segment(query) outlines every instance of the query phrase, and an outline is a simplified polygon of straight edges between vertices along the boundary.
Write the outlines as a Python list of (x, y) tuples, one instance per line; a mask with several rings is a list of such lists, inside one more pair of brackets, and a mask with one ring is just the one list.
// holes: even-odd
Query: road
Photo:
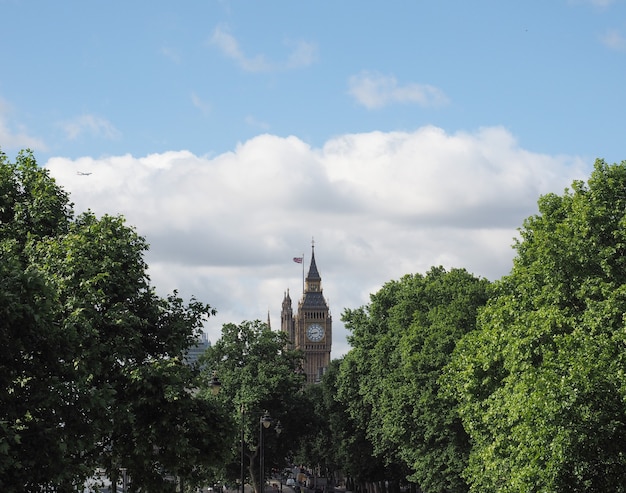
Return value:
[[(293, 487), (283, 484), (281, 489), (281, 484), (276, 480), (273, 479), (269, 480), (270, 485), (266, 485), (265, 493), (296, 493)], [(245, 493), (254, 493), (254, 488), (247, 484), (245, 486)], [(300, 488), (300, 493), (313, 493), (313, 490), (309, 490), (305, 488)], [(229, 489), (227, 493), (240, 493), (240, 488), (239, 490), (235, 489), (236, 490)]]

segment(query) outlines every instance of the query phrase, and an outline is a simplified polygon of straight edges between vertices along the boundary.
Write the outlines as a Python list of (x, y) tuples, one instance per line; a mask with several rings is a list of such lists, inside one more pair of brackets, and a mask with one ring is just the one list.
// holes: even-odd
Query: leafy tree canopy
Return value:
[(449, 395), (458, 400), (464, 425), (474, 442), (466, 475), (475, 492), (523, 492), (530, 491), (575, 492), (624, 491), (626, 482), (625, 352), (626, 274), (626, 162), (611, 166), (598, 159), (588, 183), (576, 182), (561, 196), (549, 194), (539, 199), (539, 213), (524, 222), (512, 273), (497, 283), (495, 293), (480, 317), (478, 330), (467, 335), (459, 344), (443, 381)]
[[(232, 442), (232, 461), (226, 470), (227, 479), (232, 482), (240, 477), (241, 455), (242, 450), (246, 467), (244, 475), (253, 482), (258, 489), (258, 476), (260, 429), (259, 421), (264, 411), (268, 411), (272, 419), (272, 427), (263, 432), (265, 463), (268, 470), (272, 467), (283, 469), (286, 459), (297, 446), (302, 428), (306, 426), (311, 412), (303, 392), (304, 375), (301, 371), (302, 357), (301, 352), (286, 349), (287, 339), (285, 333), (272, 331), (267, 325), (258, 321), (245, 321), (238, 325), (228, 324), (223, 325), (221, 338), (206, 351), (203, 363), (207, 382), (215, 370), (222, 384), (219, 398), (229, 410), (233, 422), (239, 422), (242, 436)], [(281, 435), (275, 433), (278, 420), (281, 424)]]
[(189, 391), (197, 386), (198, 371), (182, 364), (183, 357), (212, 308), (194, 300), (186, 304), (175, 294), (163, 299), (155, 295), (148, 278), (143, 256), (148, 244), (120, 217), (96, 217), (90, 211), (75, 218), (67, 196), (27, 150), (13, 164), (0, 152), (0, 333), (5, 341), (0, 350), (0, 481), (3, 491), (34, 491), (46, 486), (68, 491), (91, 475), (97, 467), (105, 467), (113, 477), (121, 466), (126, 468), (133, 480), (132, 488), (163, 485), (166, 473), (185, 475), (199, 481), (198, 470), (225, 457), (227, 450), (223, 436), (209, 430), (211, 424), (219, 420), (219, 407)]
[[(372, 296), (368, 306), (346, 311), (343, 318), (352, 333), (350, 341), (354, 347), (343, 360), (339, 387), (340, 397), (348, 406), (351, 417), (364, 429), (376, 455), (391, 463), (403, 464), (407, 475), (426, 492), (463, 491), (468, 489), (461, 476), (469, 451), (469, 441), (456, 414), (454, 401), (440, 395), (438, 382), (442, 369), (448, 362), (457, 341), (466, 333), (474, 329), (477, 310), (486, 302), (489, 283), (473, 276), (462, 269), (454, 269), (449, 272), (439, 267), (431, 269), (426, 275), (406, 275), (400, 280), (386, 283), (380, 291)], [(358, 380), (354, 386), (355, 375)]]

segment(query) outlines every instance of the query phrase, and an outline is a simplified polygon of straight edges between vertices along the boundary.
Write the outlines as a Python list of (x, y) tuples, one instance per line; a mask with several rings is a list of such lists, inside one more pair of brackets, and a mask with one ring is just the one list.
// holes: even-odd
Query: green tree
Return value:
[(399, 471), (396, 463), (375, 454), (375, 448), (368, 434), (370, 430), (368, 425), (372, 415), (372, 407), (368, 399), (364, 398), (364, 391), (369, 375), (362, 371), (365, 352), (357, 349), (351, 349), (342, 360), (336, 380), (336, 399), (344, 409), (345, 417), (342, 423), (333, 430), (337, 433), (338, 449), (337, 454), (340, 466), (346, 476), (347, 486), (350, 490), (360, 492), (369, 491), (371, 485), (377, 483), (381, 485), (388, 481), (396, 483), (408, 474), (408, 470)]
[[(307, 464), (319, 470), (321, 476), (333, 481), (346, 480), (346, 488), (350, 490), (360, 490), (366, 483), (385, 479), (387, 472), (382, 461), (373, 458), (372, 444), (366, 438), (365, 433), (350, 416), (347, 406), (339, 395), (339, 378), (348, 376), (341, 373), (343, 358), (332, 360), (320, 383), (306, 388), (306, 392), (314, 413), (310, 428), (303, 430), (297, 455), (294, 462), (301, 464)], [(343, 398), (347, 395), (349, 389), (343, 386)]]
[(381, 432), (393, 447), (397, 447), (399, 455), (414, 472), (410, 478), (419, 484), (424, 492), (465, 492), (468, 488), (461, 474), (466, 465), (470, 447), (470, 442), (456, 411), (456, 403), (441, 393), (439, 381), (443, 369), (450, 359), (457, 342), (462, 336), (475, 329), (477, 312), (487, 302), (489, 283), (484, 279), (478, 279), (462, 269), (456, 269), (446, 272), (441, 268), (432, 268), (421, 282), (410, 283), (397, 306), (406, 316), (413, 312), (411, 324), (400, 340), (401, 365), (399, 374), (386, 384), (379, 412), (386, 416)]
[[(70, 334), (77, 346), (71, 361), (72, 400), (66, 397), (68, 407), (78, 414), (72, 418), (74, 436), (85, 436), (78, 455), (84, 457), (90, 441), (97, 448), (93, 452), (94, 461), (105, 466), (113, 477), (120, 467), (125, 467), (133, 480), (133, 487), (158, 487), (164, 484), (166, 473), (201, 479), (193, 474), (199, 465), (226, 452), (219, 433), (199, 435), (203, 419), (212, 424), (220, 420), (219, 412), (190, 392), (197, 377), (183, 362), (183, 355), (193, 342), (205, 316), (211, 313), (210, 308), (194, 300), (187, 306), (175, 294), (165, 299), (158, 298), (150, 286), (143, 255), (147, 246), (144, 240), (120, 218), (107, 216), (98, 219), (90, 212), (78, 217), (64, 236), (40, 241), (29, 251), (32, 262), (54, 287), (57, 318), (64, 334)], [(197, 437), (203, 438), (201, 443), (191, 440)], [(202, 412), (200, 421), (194, 411)], [(93, 436), (93, 432), (105, 434)]]
[(303, 421), (300, 431), (294, 458), (294, 464), (307, 464), (319, 478), (324, 478), (331, 481), (341, 479), (338, 475), (341, 470), (345, 470), (347, 463), (341, 455), (341, 450), (346, 440), (352, 438), (351, 431), (346, 433), (345, 421), (347, 417), (344, 407), (336, 398), (337, 393), (336, 380), (339, 369), (340, 360), (332, 360), (322, 379), (318, 384), (305, 386), (304, 393), (309, 414)]
[(86, 474), (88, 469), (74, 459), (83, 442), (79, 438), (70, 441), (66, 423), (70, 422), (73, 410), (68, 408), (65, 397), (71, 390), (66, 384), (76, 346), (72, 337), (60, 328), (56, 319), (55, 293), (42, 274), (30, 264), (27, 249), (38, 241), (64, 234), (69, 228), (72, 210), (68, 197), (43, 170), (38, 167), (32, 153), (23, 150), (18, 156), (15, 163), (11, 163), (4, 153), (0, 153), (0, 330), (3, 341), (0, 352), (0, 484), (4, 491), (34, 489), (51, 481), (61, 485), (71, 483), (75, 477)]
[[(258, 473), (259, 461), (260, 419), (265, 410), (269, 411), (273, 421), (273, 427), (263, 431), (266, 473), (273, 468), (282, 469), (285, 465), (285, 458), (290, 456), (297, 445), (301, 427), (306, 425), (307, 408), (305, 395), (302, 390), (305, 377), (301, 370), (302, 358), (301, 352), (285, 349), (288, 341), (285, 333), (272, 331), (267, 325), (258, 321), (244, 321), (240, 325), (228, 324), (223, 325), (221, 338), (206, 351), (203, 363), (208, 377), (214, 370), (223, 384), (219, 397), (229, 407), (232, 419), (239, 423), (241, 437), (233, 441), (232, 462), (228, 464), (225, 473), (227, 479), (232, 482), (240, 477), (242, 464), (245, 468), (244, 476), (254, 484), (257, 492), (259, 491)], [(281, 421), (281, 435), (275, 433), (277, 421)]]
[(151, 491), (169, 490), (168, 478), (178, 478), (189, 486), (198, 487), (211, 484), (222, 468), (222, 464), (231, 458), (230, 445), (235, 435), (235, 425), (226, 411), (214, 397), (205, 395), (198, 391), (206, 384), (196, 376), (193, 368), (180, 362), (178, 358), (166, 359), (155, 359), (149, 364), (140, 365), (132, 370), (126, 383), (127, 398), (118, 408), (128, 415), (114, 424), (110, 460), (127, 469), (136, 488)]
[(143, 256), (148, 244), (118, 216), (97, 218), (90, 212), (74, 218), (68, 198), (28, 152), (21, 153), (14, 165), (0, 155), (0, 311), (0, 329), (6, 343), (0, 348), (2, 389), (0, 396), (0, 479), (4, 491), (33, 491), (47, 486), (60, 491), (71, 491), (103, 465), (113, 477), (124, 466), (133, 478), (133, 487), (164, 485), (165, 473), (187, 474), (193, 478), (199, 467), (224, 458), (228, 449), (219, 431), (200, 436), (194, 429), (209, 430), (210, 425), (220, 420), (220, 407), (190, 391), (197, 386), (198, 370), (185, 367), (181, 360), (205, 318), (213, 312), (208, 306), (193, 300), (187, 305), (174, 294), (166, 299), (158, 298), (150, 285)]
[(454, 349), (456, 343), (465, 333), (474, 330), (477, 310), (486, 303), (488, 295), (488, 281), (476, 278), (463, 269), (446, 270), (440, 267), (432, 269), (424, 276), (418, 274), (405, 276), (399, 280), (386, 283), (379, 292), (371, 296), (371, 303), (366, 307), (344, 313), (344, 320), (353, 333), (351, 341), (356, 351), (353, 359), (351, 351), (346, 359), (351, 359), (359, 365), (359, 394), (370, 408), (366, 423), (367, 436), (373, 445), (374, 453), (392, 463), (404, 464), (404, 468), (410, 472), (409, 479), (418, 483), (424, 492), (462, 492), (469, 489), (460, 475), (466, 465), (470, 446), (468, 438), (457, 416), (454, 401), (441, 394), (438, 380)]
[(12, 240), (22, 247), (26, 244), (28, 239), (37, 239), (45, 237), (53, 237), (66, 232), (73, 214), (73, 210), (67, 193), (60, 188), (44, 169), (39, 168), (31, 151), (21, 151), (18, 155), (15, 163), (11, 163), (6, 155), (0, 151), (0, 239), (4, 241)]
[(599, 159), (587, 184), (577, 181), (561, 196), (549, 194), (539, 198), (539, 213), (524, 222), (512, 273), (497, 283), (495, 294), (479, 318), (479, 330), (467, 335), (459, 344), (443, 380), (449, 394), (460, 402), (460, 414), (474, 444), (466, 474), (473, 492), (620, 492), (626, 490), (625, 352), (626, 272), (626, 163), (611, 166)]

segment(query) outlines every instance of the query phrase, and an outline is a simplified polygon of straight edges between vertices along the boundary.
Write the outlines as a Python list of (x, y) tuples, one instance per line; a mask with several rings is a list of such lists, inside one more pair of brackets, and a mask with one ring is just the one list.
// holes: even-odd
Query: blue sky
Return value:
[(123, 214), (151, 243), (149, 258), (153, 282), (166, 292), (174, 288), (214, 305), (220, 314), (206, 328), (214, 340), (222, 323), (271, 316), (276, 329), (283, 291), (299, 292), (299, 266), (289, 264), (293, 256), (310, 252), (311, 237), (316, 239), (316, 256), (337, 329), (335, 357), (348, 350), (340, 320), (342, 309), (360, 306), (385, 282), (410, 272), (424, 272), (431, 266), (462, 267), (493, 280), (509, 272), (513, 254), (510, 244), (524, 218), (533, 213), (540, 193), (560, 192), (576, 178), (586, 179), (597, 156), (613, 163), (626, 158), (622, 143), (626, 130), (626, 5), (620, 0), (482, 1), (271, 1), (109, 2), (0, 0), (0, 148), (11, 157), (27, 146), (71, 194), (79, 210)]

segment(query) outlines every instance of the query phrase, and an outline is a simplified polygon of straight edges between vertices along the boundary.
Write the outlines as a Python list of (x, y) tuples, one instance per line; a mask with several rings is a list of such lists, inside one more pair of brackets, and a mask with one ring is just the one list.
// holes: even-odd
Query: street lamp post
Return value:
[(241, 406), (241, 435), (240, 437), (241, 441), (240, 446), (241, 444), (241, 449), (240, 453), (241, 457), (240, 460), (241, 464), (240, 475), (241, 493), (245, 493), (245, 477), (244, 470), (245, 472), (244, 465), (245, 456), (244, 445), (244, 422), (245, 408), (243, 404)]
[[(259, 438), (260, 454), (259, 458), (260, 466), (260, 493), (265, 493), (265, 480), (264, 475), (265, 471), (264, 448), (264, 431), (262, 430), (269, 428), (273, 421), (268, 411), (265, 411), (260, 419), (259, 424)], [(282, 426), (280, 421), (278, 420), (275, 425), (275, 431), (278, 436), (282, 431)]]
[(267, 429), (271, 424), (271, 418), (268, 411), (265, 411), (259, 421), (259, 463), (260, 468), (259, 469), (260, 493), (265, 493), (264, 465), (264, 439), (263, 428)]
[[(264, 486), (265, 481), (264, 477), (265, 465), (265, 458), (264, 453), (265, 449), (264, 444), (264, 430), (270, 427), (273, 421), (268, 411), (265, 411), (261, 416), (259, 420), (259, 441), (257, 451), (259, 455), (259, 475), (260, 493), (264, 493)], [(240, 459), (241, 465), (240, 475), (241, 493), (245, 493), (245, 469), (244, 465), (245, 461), (245, 440), (244, 434), (245, 412), (245, 408), (242, 404), (241, 409), (241, 434), (240, 438), (241, 444)], [(278, 435), (280, 435), (282, 428), (280, 421), (277, 421), (275, 425), (275, 430)]]

